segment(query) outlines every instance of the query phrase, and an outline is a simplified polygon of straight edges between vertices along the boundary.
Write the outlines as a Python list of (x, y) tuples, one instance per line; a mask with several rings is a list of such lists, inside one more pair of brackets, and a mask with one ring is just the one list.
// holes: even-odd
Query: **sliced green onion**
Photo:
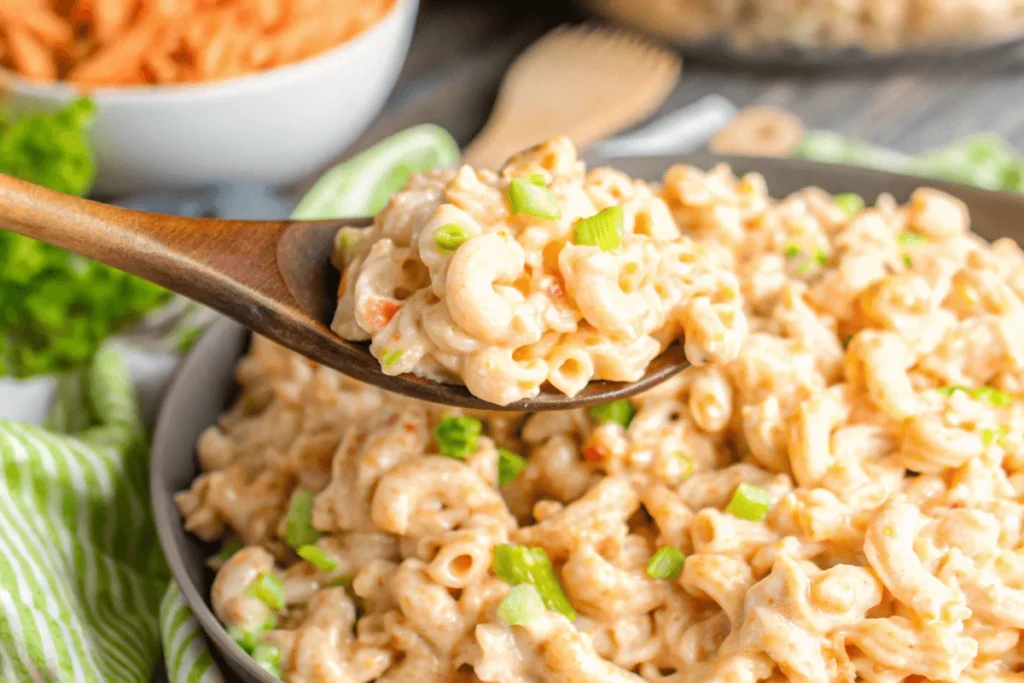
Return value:
[(834, 204), (849, 216), (855, 215), (864, 209), (865, 205), (864, 199), (859, 195), (855, 193), (842, 193), (834, 196)]
[(239, 538), (235, 537), (225, 542), (220, 549), (214, 556), (214, 560), (222, 564), (231, 558), (236, 553), (244, 547), (243, 541)]
[(989, 404), (998, 407), (1006, 406), (1012, 404), (1012, 397), (1007, 393), (992, 387), (986, 386), (974, 389), (969, 389), (962, 386), (948, 386), (935, 389), (941, 394), (948, 397), (957, 391), (962, 391), (968, 393), (975, 399)]
[(268, 607), (274, 610), (279, 610), (283, 608), (285, 604), (285, 599), (283, 586), (279, 578), (271, 572), (264, 572), (258, 576), (256, 580), (250, 585), (246, 592), (247, 595), (257, 598)]
[(262, 630), (254, 629), (246, 630), (236, 626), (229, 629), (228, 633), (232, 640), (248, 653), (249, 653), (258, 645), (260, 636), (262, 635)]
[(228, 633), (232, 640), (248, 653), (252, 653), (260, 644), (260, 640), (264, 632), (275, 629), (276, 623), (276, 615), (271, 615), (262, 625), (249, 629), (244, 629), (239, 626), (234, 626), (228, 629)]
[(997, 443), (1007, 435), (1007, 428), (1003, 426), (996, 428), (986, 428), (982, 430), (982, 439), (984, 446), (990, 446), (993, 442)]
[(646, 573), (652, 578), (662, 580), (674, 580), (681, 574), (685, 560), (685, 555), (675, 547), (669, 546), (663, 546), (654, 553), (647, 564)]
[(272, 675), (279, 678), (281, 671), (280, 667), (282, 654), (279, 648), (275, 646), (267, 644), (258, 644), (252, 651), (251, 657), (258, 665)]
[(447, 251), (454, 251), (470, 237), (469, 232), (463, 227), (454, 223), (450, 223), (440, 226), (434, 233), (434, 238), (436, 246), (440, 249)]
[(337, 568), (338, 564), (336, 560), (329, 555), (321, 548), (315, 545), (306, 545), (299, 548), (297, 552), (299, 556), (311, 564), (320, 572), (330, 572)]
[(561, 219), (562, 213), (556, 195), (546, 187), (535, 184), (525, 179), (517, 178), (511, 180), (508, 193), (510, 205), (510, 210), (513, 215), (528, 215), (548, 219)]
[(297, 490), (292, 497), (286, 524), (286, 541), (294, 550), (306, 545), (315, 544), (321, 535), (312, 525), (311, 516), (313, 496), (313, 492), (308, 490)]
[(340, 262), (334, 264), (342, 269), (349, 266), (354, 256), (354, 248), (360, 241), (364, 235), (362, 229), (348, 227), (344, 227), (339, 229), (336, 239), (336, 247)]
[(912, 258), (908, 255), (904, 255), (903, 257), (903, 261), (904, 265), (908, 268), (911, 268), (913, 264)]
[(525, 583), (513, 586), (498, 607), (497, 614), (505, 623), (511, 626), (524, 626), (543, 614), (545, 607), (544, 603), (536, 588), (530, 584)]
[(348, 588), (351, 586), (352, 580), (351, 576), (340, 576), (327, 584), (327, 587), (339, 587)]
[(547, 187), (547, 180), (544, 174), (540, 173), (535, 173), (526, 177), (527, 181), (535, 185), (543, 186)]
[(678, 451), (673, 454), (681, 461), (683, 470), (683, 478), (686, 479), (693, 475), (693, 463), (690, 457), (681, 451)]
[(517, 453), (498, 447), (498, 481), (500, 486), (504, 486), (515, 480), (527, 467), (528, 461)]
[(975, 389), (970, 392), (973, 397), (978, 400), (989, 404), (990, 405), (1000, 407), (1012, 404), (1012, 397), (1007, 393), (992, 387), (985, 386)]
[(578, 220), (574, 228), (574, 243), (578, 245), (591, 246), (597, 246), (603, 251), (608, 251), (620, 246), (624, 230), (624, 212), (620, 206), (611, 206), (592, 216)]
[(507, 583), (513, 586), (524, 584), (532, 585), (537, 591), (546, 607), (562, 614), (571, 620), (575, 620), (575, 612), (565, 594), (560, 582), (546, 553), (542, 548), (504, 544), (494, 547), (494, 569), (497, 576)]
[(443, 455), (462, 460), (473, 454), (476, 450), (478, 439), (482, 432), (482, 423), (473, 417), (465, 416), (444, 417), (434, 429), (434, 436)]
[(795, 244), (791, 244), (786, 247), (784, 254), (787, 259), (797, 258), (802, 252), (801, 248)]
[(637, 412), (633, 403), (627, 399), (618, 400), (589, 407), (588, 412), (589, 416), (595, 421), (599, 423), (610, 422), (616, 422), (624, 427), (628, 427)]
[(382, 365), (386, 368), (390, 368), (400, 361), (405, 354), (405, 351), (400, 349), (390, 350), (385, 349), (381, 356)]
[(764, 521), (771, 505), (771, 497), (768, 491), (758, 486), (745, 483), (741, 483), (736, 489), (732, 498), (726, 509), (728, 513), (740, 519), (751, 521)]
[(823, 249), (817, 248), (811, 258), (806, 260), (797, 268), (796, 272), (798, 275), (802, 275), (810, 271), (811, 268), (815, 265), (823, 267), (828, 265), (829, 261), (827, 254)]
[(898, 236), (898, 242), (900, 246), (909, 247), (917, 246), (928, 243), (928, 238), (918, 233), (910, 231), (903, 231)]
[(348, 249), (355, 245), (361, 240), (362, 234), (362, 230), (358, 228), (344, 227), (339, 229), (337, 236), (337, 244), (343, 249)]

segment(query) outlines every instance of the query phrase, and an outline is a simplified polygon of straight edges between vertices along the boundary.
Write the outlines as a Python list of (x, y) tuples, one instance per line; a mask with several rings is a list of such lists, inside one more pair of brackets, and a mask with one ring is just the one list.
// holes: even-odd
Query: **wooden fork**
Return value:
[(649, 117), (664, 101), (676, 85), (682, 62), (674, 52), (622, 31), (590, 25), (558, 27), (529, 47), (514, 63), (506, 75), (490, 118), (483, 129), (464, 154), (465, 163), (497, 169), (513, 153), (558, 135), (566, 135), (581, 149)]

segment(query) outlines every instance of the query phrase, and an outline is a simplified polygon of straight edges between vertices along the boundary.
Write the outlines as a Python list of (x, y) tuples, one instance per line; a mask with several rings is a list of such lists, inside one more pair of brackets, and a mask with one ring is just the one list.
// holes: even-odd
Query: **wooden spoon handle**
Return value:
[(288, 221), (255, 222), (181, 217), (135, 211), (94, 202), (53, 191), (0, 174), (0, 227), (72, 251), (146, 279), (212, 307), (259, 331), (269, 317), (303, 315), (279, 272), (277, 261), (278, 244), (284, 232), (292, 223)]
[(510, 125), (501, 113), (500, 108), (496, 107), (496, 110), (484, 127), (464, 151), (462, 163), (476, 167), (497, 170), (514, 154), (544, 140), (535, 132), (523, 127)]
[(498, 169), (508, 158), (510, 149), (515, 149), (507, 144), (507, 139), (503, 141), (499, 135), (494, 135), (485, 127), (463, 152), (463, 159), (462, 163), (471, 165), (476, 168), (484, 168), (494, 170)]

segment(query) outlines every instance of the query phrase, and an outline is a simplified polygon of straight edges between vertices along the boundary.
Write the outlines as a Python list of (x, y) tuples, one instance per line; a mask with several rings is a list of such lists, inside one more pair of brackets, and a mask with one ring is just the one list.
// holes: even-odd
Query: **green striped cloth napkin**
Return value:
[(0, 681), (11, 682), (143, 683), (151, 680), (162, 646), (171, 683), (215, 683), (223, 680), (201, 638), (198, 624), (170, 579), (154, 531), (147, 487), (148, 452), (130, 376), (119, 353), (104, 347), (86, 370), (61, 378), (49, 423), (44, 427), (0, 420), (0, 623)]
[(4, 681), (64, 681), (140, 683), (151, 679), (163, 640), (171, 681), (222, 681), (209, 653), (198, 643), (198, 627), (176, 589), (169, 590), (169, 576), (154, 535), (147, 485), (148, 453), (131, 380), (122, 359), (115, 350), (105, 347), (86, 370), (61, 378), (49, 423), (44, 427), (0, 421), (0, 637), (0, 678)]

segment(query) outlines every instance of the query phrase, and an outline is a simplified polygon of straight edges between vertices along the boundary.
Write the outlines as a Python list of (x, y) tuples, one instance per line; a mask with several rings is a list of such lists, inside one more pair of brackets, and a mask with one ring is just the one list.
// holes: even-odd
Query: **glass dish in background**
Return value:
[(1024, 0), (579, 0), (583, 6), (599, 16), (666, 39), (690, 53), (743, 62), (756, 59), (759, 63), (786, 64), (843, 64), (920, 57), (946, 57), (996, 49), (1024, 39)]

